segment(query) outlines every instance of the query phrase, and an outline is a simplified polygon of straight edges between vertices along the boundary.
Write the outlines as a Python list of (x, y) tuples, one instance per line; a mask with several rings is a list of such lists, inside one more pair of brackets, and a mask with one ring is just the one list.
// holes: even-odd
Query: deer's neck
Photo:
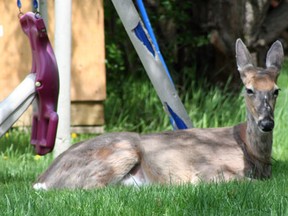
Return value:
[(272, 148), (272, 143), (273, 133), (271, 132), (261, 132), (259, 129), (257, 124), (251, 115), (248, 112), (247, 117), (247, 127), (246, 132), (247, 144), (250, 149), (249, 149), (253, 155), (261, 160), (270, 160), (271, 156)]
[(271, 173), (271, 164), (272, 142), (273, 136), (272, 132), (261, 132), (259, 129), (257, 124), (251, 114), (248, 111), (247, 117), (246, 140), (245, 145), (246, 151), (248, 158), (247, 157), (247, 162), (249, 165), (251, 170), (250, 171), (253, 176), (253, 177), (260, 178), (270, 177)]

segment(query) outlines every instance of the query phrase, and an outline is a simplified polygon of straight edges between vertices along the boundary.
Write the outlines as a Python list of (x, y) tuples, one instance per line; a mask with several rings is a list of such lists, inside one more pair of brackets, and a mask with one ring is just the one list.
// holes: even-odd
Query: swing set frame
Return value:
[[(0, 102), (0, 137), (4, 135), (6, 132), (28, 108), (33, 102), (33, 116), (32, 121), (31, 144), (34, 145), (36, 153), (40, 155), (46, 154), (52, 151), (54, 147), (56, 137), (58, 122), (57, 106), (59, 91), (59, 76), (57, 64), (53, 49), (50, 43), (44, 21), (37, 10), (38, 6), (37, 0), (33, 0), (34, 12), (30, 12), (23, 14), (21, 10), (22, 5), (20, 0), (17, 0), (17, 5), (19, 9), (19, 20), (23, 31), (29, 39), (32, 55), (32, 65), (30, 73), (25, 78), (14, 90), (7, 98)], [(194, 127), (178, 95), (168, 69), (161, 53), (142, 0), (136, 1), (141, 18), (132, 0), (112, 0), (115, 8), (136, 51), (158, 95), (174, 129), (184, 129)]]

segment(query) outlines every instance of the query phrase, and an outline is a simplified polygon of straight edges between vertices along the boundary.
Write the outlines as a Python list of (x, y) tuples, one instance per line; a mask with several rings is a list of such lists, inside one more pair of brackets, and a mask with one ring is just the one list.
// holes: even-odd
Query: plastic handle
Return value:
[(57, 105), (59, 90), (59, 79), (57, 63), (52, 47), (49, 40), (44, 22), (42, 18), (31, 12), (29, 12), (20, 17), (20, 23), (24, 32), (29, 38), (32, 54), (32, 67), (31, 72), (36, 74), (35, 88), (37, 93), (36, 100), (37, 106), (33, 113), (31, 143), (35, 148), (37, 154), (43, 155), (52, 151), (54, 147), (58, 123)]

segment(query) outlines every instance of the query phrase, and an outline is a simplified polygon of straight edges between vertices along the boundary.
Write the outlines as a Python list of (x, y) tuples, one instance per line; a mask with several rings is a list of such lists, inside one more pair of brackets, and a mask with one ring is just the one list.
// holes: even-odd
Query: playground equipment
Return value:
[(152, 83), (161, 101), (166, 112), (169, 116), (174, 129), (184, 129), (193, 127), (192, 123), (177, 93), (167, 67), (162, 56), (155, 37), (142, 0), (137, 0), (137, 5), (144, 21), (144, 23), (140, 17), (132, 1), (133, 0), (112, 0), (115, 8), (136, 51)]
[[(44, 22), (39, 13), (35, 13), (29, 12), (24, 15), (21, 11), (21, 1), (17, 0), (17, 4), (19, 8), (19, 18), (22, 29), (29, 39), (32, 53), (32, 63), (31, 72), (7, 98), (0, 102), (0, 138), (26, 110), (33, 101), (34, 104), (32, 124), (31, 143), (35, 148), (37, 154), (44, 155), (53, 150), (55, 142), (58, 123), (58, 115), (56, 111), (59, 91), (59, 80), (58, 69), (55, 56), (49, 40)], [(137, 0), (138, 8), (144, 21), (140, 17), (132, 1), (130, 0), (112, 0), (113, 3), (141, 61), (169, 117), (174, 129), (182, 129), (189, 128), (193, 126), (182, 103), (179, 98), (168, 70), (159, 48), (146, 12), (142, 0)], [(37, 0), (33, 0), (33, 5), (36, 12), (38, 5)]]
[[(5, 133), (26, 110), (34, 100), (31, 140), (31, 144), (34, 145), (36, 153), (42, 155), (49, 153), (53, 150), (56, 136), (58, 121), (58, 114), (56, 113), (59, 89), (59, 82), (58, 69), (55, 56), (47, 34), (46, 28), (43, 20), (37, 12), (35, 13), (29, 12), (24, 15), (21, 11), (21, 1), (17, 0), (17, 4), (20, 12), (19, 15), (20, 23), (23, 31), (29, 39), (32, 55), (32, 63), (31, 72), (17, 87), (7, 98), (0, 102), (0, 137)], [(34, 7), (36, 10), (38, 6), (37, 1), (33, 1)]]

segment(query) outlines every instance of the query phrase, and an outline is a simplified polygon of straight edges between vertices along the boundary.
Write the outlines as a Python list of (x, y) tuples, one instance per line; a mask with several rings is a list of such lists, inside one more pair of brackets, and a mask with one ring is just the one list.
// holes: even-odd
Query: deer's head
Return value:
[(257, 68), (254, 64), (251, 56), (248, 50), (243, 42), (239, 38), (236, 42), (236, 57), (238, 69), (243, 83), (245, 87), (245, 97), (247, 110), (249, 117), (252, 117), (261, 132), (269, 132), (273, 130), (274, 126), (274, 110), (277, 97), (279, 92), (279, 88), (276, 83), (284, 58), (284, 54), (282, 44), (278, 41), (274, 42), (267, 54), (266, 59), (266, 68)]

